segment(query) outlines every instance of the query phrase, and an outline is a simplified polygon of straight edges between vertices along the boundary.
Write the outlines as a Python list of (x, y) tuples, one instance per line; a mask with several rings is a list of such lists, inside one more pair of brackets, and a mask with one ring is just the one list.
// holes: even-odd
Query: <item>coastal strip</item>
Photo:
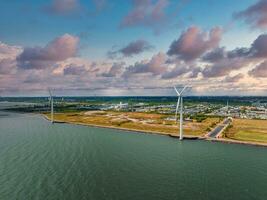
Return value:
[[(100, 128), (105, 128), (117, 130), (121, 130), (133, 133), (133, 132), (138, 133), (151, 134), (155, 134), (164, 136), (168, 136), (170, 137), (179, 139), (179, 135), (169, 134), (162, 132), (153, 131), (149, 131), (134, 129), (118, 127), (108, 126), (92, 124), (77, 122), (73, 122), (56, 120), (55, 119), (54, 123), (65, 123), (69, 124), (86, 126)], [(201, 136), (184, 135), (184, 139), (191, 140), (204, 140), (214, 142), (219, 142), (231, 144), (237, 144), (254, 146), (263, 147), (267, 147), (267, 144), (263, 143), (248, 141), (241, 141), (225, 138), (213, 138)], [(45, 119), (45, 120), (50, 121), (49, 117), (43, 114), (40, 115)]]
[[(90, 127), (105, 128), (119, 130), (121, 130), (129, 132), (145, 133), (149, 134), (153, 134), (167, 136), (174, 138), (178, 138), (179, 140), (179, 135), (169, 134), (163, 132), (151, 131), (142, 130), (126, 128), (120, 127), (108, 126), (92, 124), (79, 122), (72, 122), (66, 121), (54, 120), (54, 123), (64, 123), (76, 125), (88, 126)], [(198, 136), (189, 135), (185, 135), (184, 138), (185, 139), (191, 140), (204, 139), (204, 137)], [(50, 118), (43, 114), (42, 113), (43, 118), (48, 121), (50, 121)]]

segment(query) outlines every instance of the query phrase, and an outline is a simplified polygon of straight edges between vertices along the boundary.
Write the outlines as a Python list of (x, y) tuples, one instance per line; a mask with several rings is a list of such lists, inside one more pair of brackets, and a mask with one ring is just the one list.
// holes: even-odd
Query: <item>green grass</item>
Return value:
[(251, 131), (247, 130), (249, 131), (239, 131), (236, 133), (235, 134), (233, 139), (245, 141), (249, 141), (265, 143), (267, 142), (267, 134), (265, 133), (263, 133), (255, 131)]
[(245, 141), (258, 142), (263, 143), (267, 143), (267, 120), (260, 120), (240, 119), (234, 119), (232, 126), (229, 127), (225, 132), (225, 137), (228, 138), (236, 140)]

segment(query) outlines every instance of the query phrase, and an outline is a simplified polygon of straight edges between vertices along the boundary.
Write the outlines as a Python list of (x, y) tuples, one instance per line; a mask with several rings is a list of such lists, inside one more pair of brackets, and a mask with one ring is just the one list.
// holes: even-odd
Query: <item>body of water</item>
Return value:
[(176, 199), (189, 200), (222, 200), (233, 199), (252, 200), (267, 200), (267, 148), (230, 144), (216, 143), (204, 141), (182, 141), (164, 136), (135, 133), (115, 130), (63, 124), (52, 124), (45, 120), (41, 116), (0, 112), (0, 200), (7, 200), (17, 199), (22, 200), (36, 199), (49, 200), (67, 199), (112, 200), (158, 200), (172, 200)]

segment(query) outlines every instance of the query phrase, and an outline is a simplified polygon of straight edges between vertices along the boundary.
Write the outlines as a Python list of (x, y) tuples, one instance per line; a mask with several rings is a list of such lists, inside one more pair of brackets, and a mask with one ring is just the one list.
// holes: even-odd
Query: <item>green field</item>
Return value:
[(225, 134), (226, 139), (227, 138), (244, 141), (258, 142), (263, 143), (267, 143), (267, 120), (260, 120), (240, 119), (234, 119), (233, 122), (232, 127), (227, 130)]

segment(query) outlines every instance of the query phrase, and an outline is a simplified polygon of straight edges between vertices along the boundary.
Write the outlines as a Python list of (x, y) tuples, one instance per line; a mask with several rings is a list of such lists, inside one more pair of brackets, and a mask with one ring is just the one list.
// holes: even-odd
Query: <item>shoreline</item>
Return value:
[[(161, 132), (153, 131), (149, 131), (134, 129), (124, 128), (120, 127), (106, 126), (102, 125), (90, 124), (78, 122), (71, 122), (56, 120), (54, 120), (54, 123), (63, 123), (75, 125), (80, 125), (89, 127), (104, 128), (118, 130), (130, 132), (133, 132), (147, 134), (154, 134), (163, 136), (167, 136), (172, 138), (179, 139), (179, 135), (168, 134)], [(252, 146), (263, 147), (267, 147), (267, 143), (254, 142), (250, 141), (240, 141), (232, 139), (224, 138), (211, 138), (203, 136), (184, 135), (184, 137), (183, 138), (187, 140), (202, 140), (214, 142), (218, 142), (230, 144), (235, 144)], [(41, 115), (45, 120), (50, 121), (50, 120), (46, 115), (42, 114)]]
[[(89, 127), (104, 128), (110, 129), (119, 130), (130, 132), (134, 132), (148, 134), (152, 134), (164, 136), (168, 136), (174, 138), (178, 138), (179, 140), (179, 136), (177, 135), (169, 134), (161, 132), (154, 131), (150, 131), (134, 129), (118, 127), (108, 126), (92, 124), (85, 123), (79, 122), (69, 122), (57, 120), (54, 120), (54, 123), (63, 123), (75, 125), (80, 125)], [(198, 140), (205, 139), (204, 137), (200, 136), (189, 135), (185, 135), (184, 138), (184, 139), (193, 140)], [(50, 121), (50, 120), (46, 115), (42, 114), (41, 115), (45, 120)]]
[(236, 140), (228, 138), (220, 138), (216, 139), (210, 138), (205, 139), (208, 141), (214, 142), (218, 142), (232, 144), (236, 144), (245, 145), (252, 146), (263, 147), (267, 147), (267, 143), (263, 143), (250, 141), (246, 141)]

